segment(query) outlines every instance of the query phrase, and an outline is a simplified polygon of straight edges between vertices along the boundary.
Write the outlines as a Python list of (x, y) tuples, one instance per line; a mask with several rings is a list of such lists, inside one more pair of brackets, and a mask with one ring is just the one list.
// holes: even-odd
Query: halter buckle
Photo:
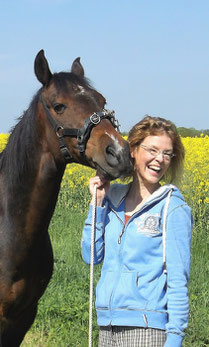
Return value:
[(65, 129), (61, 126), (57, 126), (56, 130), (56, 134), (58, 138), (64, 137), (63, 136), (63, 134), (59, 134), (59, 130), (61, 130)]
[(93, 113), (90, 117), (90, 121), (95, 125), (99, 124), (101, 120), (100, 116), (95, 112), (96, 113)]

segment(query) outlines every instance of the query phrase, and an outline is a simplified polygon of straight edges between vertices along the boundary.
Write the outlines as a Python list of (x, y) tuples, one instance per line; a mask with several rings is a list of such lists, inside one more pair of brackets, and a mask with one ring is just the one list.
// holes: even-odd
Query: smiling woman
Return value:
[[(167, 182), (173, 182), (181, 176), (182, 171), (185, 152), (182, 142), (176, 128), (174, 124), (162, 118), (158, 117), (151, 117), (147, 116), (140, 122), (135, 125), (132, 129), (129, 134), (128, 140), (132, 149), (136, 149), (140, 146), (145, 147), (144, 141), (148, 141), (146, 139), (147, 136), (163, 135), (167, 135), (170, 139), (171, 143), (169, 144), (171, 149), (167, 148), (163, 151), (163, 155), (165, 162), (169, 160), (168, 170), (165, 171), (166, 179)], [(159, 151), (157, 147), (153, 146), (149, 146), (149, 153), (156, 157)]]
[[(138, 180), (142, 180), (141, 184), (146, 181), (147, 186), (150, 182), (150, 186), (151, 192), (155, 190), (160, 186), (159, 182), (166, 172), (170, 165), (171, 160), (173, 156), (173, 146), (172, 141), (169, 136), (164, 133), (157, 135), (151, 135), (146, 137), (139, 146), (134, 148), (131, 153), (132, 158), (134, 159), (135, 167), (136, 174), (138, 175)], [(153, 186), (155, 182), (157, 186)]]
[[(184, 155), (184, 148), (175, 126), (170, 121), (160, 118), (146, 116), (143, 120), (136, 124), (130, 132), (128, 139), (134, 164), (132, 175), (134, 180), (127, 185), (115, 184), (110, 187), (109, 181), (97, 176), (90, 179), (90, 191), (92, 195), (94, 185), (98, 184), (97, 195), (97, 216), (94, 263), (98, 264), (103, 261), (101, 276), (96, 291), (96, 298), (97, 320), (100, 327), (99, 346), (104, 347), (112, 344), (113, 336), (119, 345), (123, 341), (127, 346), (177, 347), (181, 346), (188, 320), (188, 282), (190, 266), (190, 246), (192, 226), (192, 218), (191, 211), (177, 187), (171, 184), (161, 185), (160, 181), (168, 172), (171, 180), (177, 177), (182, 167)], [(82, 255), (85, 262), (90, 263), (92, 205), (83, 230), (82, 247)]]

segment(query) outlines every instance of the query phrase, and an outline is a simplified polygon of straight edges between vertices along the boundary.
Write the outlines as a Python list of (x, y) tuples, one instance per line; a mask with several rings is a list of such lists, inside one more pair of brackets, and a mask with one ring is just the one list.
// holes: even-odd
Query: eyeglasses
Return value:
[(141, 147), (151, 154), (154, 158), (158, 157), (161, 153), (165, 161), (170, 161), (175, 155), (174, 153), (170, 153), (165, 151), (161, 151), (152, 147), (147, 146), (143, 145), (140, 145), (140, 147)]

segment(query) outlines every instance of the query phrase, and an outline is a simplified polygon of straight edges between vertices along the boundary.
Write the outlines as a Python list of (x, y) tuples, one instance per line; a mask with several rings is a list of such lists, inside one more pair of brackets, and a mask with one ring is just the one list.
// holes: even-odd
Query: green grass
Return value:
[[(89, 267), (82, 261), (80, 246), (82, 229), (87, 212), (87, 204), (88, 195), (85, 191), (85, 201), (80, 204), (80, 208), (70, 208), (69, 204), (62, 200), (68, 198), (68, 194), (60, 194), (60, 198), (54, 215), (50, 225), (50, 232), (54, 253), (54, 272), (50, 283), (44, 295), (40, 301), (37, 317), (32, 327), (25, 337), (22, 347), (88, 347), (88, 322), (89, 300)], [(198, 347), (209, 346), (209, 326), (208, 322), (209, 314), (209, 238), (208, 211), (201, 209), (201, 218), (196, 206), (193, 207), (195, 218), (195, 227), (193, 232), (192, 245), (192, 257), (191, 276), (189, 288), (190, 296), (190, 319), (183, 347)], [(98, 329), (94, 311), (93, 330), (93, 347), (97, 346)], [(100, 270), (100, 266), (96, 266), (94, 272), (94, 281), (96, 285), (98, 279)]]
[(207, 220), (202, 219), (197, 220), (193, 231), (193, 235), (191, 253), (191, 271), (189, 287), (190, 293), (190, 316), (189, 325), (186, 332), (185, 346), (189, 347), (190, 346), (198, 347), (209, 346), (209, 321), (208, 323), (209, 315), (209, 224)]

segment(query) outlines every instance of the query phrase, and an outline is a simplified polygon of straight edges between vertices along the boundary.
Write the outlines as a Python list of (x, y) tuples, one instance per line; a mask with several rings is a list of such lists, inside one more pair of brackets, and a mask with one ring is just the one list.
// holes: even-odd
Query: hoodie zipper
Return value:
[(122, 243), (121, 242), (121, 238), (123, 234), (125, 229), (125, 225), (123, 221), (114, 209), (110, 207), (110, 209), (116, 216), (122, 225), (122, 227), (123, 225), (122, 230), (119, 236), (118, 240), (118, 244)]
[[(116, 216), (121, 223), (123, 227), (118, 239), (118, 244), (121, 244), (121, 239), (125, 231), (126, 226), (123, 221), (114, 209), (110, 207), (111, 210)], [(131, 217), (127, 224), (129, 223), (133, 216), (134, 216), (140, 212), (142, 212), (148, 205), (149, 207), (150, 200), (147, 204), (146, 202), (145, 205), (131, 216)], [(162, 194), (152, 201), (151, 201), (152, 203), (156, 201), (156, 200), (160, 200), (168, 193), (169, 193), (170, 190), (163, 192)], [(120, 202), (121, 205), (122, 201), (126, 198), (124, 196), (124, 199), (123, 198)]]
[(125, 230), (125, 225), (123, 225), (123, 227), (118, 239), (118, 244), (121, 244), (121, 239)]

